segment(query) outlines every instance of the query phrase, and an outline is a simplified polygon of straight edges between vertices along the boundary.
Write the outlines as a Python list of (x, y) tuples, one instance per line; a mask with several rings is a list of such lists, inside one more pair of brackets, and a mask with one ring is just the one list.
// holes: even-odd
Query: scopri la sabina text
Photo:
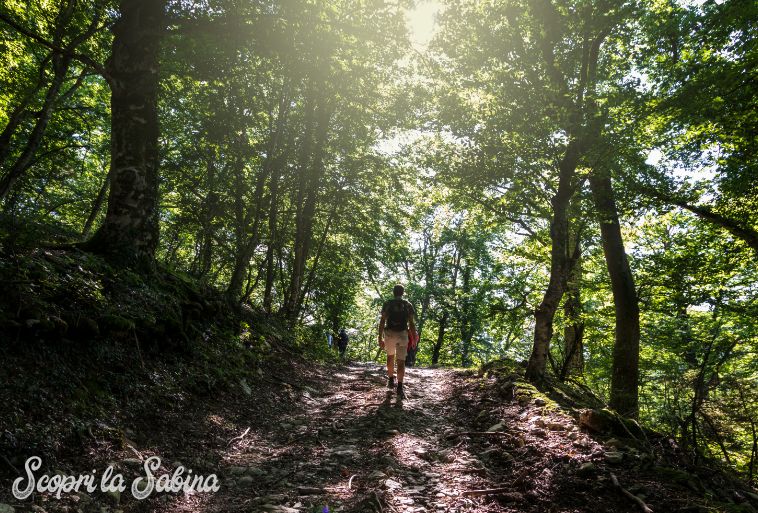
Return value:
[[(26, 477), (17, 478), (13, 483), (12, 492), (16, 499), (23, 500), (27, 498), (33, 493), (49, 493), (60, 499), (62, 494), (82, 491), (93, 493), (98, 490), (105, 493), (112, 492), (123, 493), (128, 487), (122, 474), (114, 472), (113, 466), (108, 466), (99, 478), (95, 469), (92, 473), (77, 475), (63, 475), (59, 474), (35, 476), (35, 472), (42, 467), (42, 459), (34, 455), (25, 462)], [(146, 499), (153, 493), (215, 493), (220, 489), (216, 474), (209, 474), (208, 476), (192, 475), (192, 471), (179, 466), (170, 474), (156, 475), (161, 466), (161, 459), (155, 455), (145, 460), (143, 466), (143, 475), (133, 480), (130, 487), (131, 493), (138, 500)]]

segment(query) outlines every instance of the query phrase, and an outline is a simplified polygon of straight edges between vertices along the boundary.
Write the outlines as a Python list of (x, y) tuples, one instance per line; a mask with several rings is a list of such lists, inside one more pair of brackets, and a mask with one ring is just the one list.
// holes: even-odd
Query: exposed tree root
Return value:
[(653, 510), (647, 506), (647, 505), (644, 501), (621, 486), (615, 474), (611, 473), (610, 476), (614, 486), (624, 495), (635, 502), (640, 508), (644, 513), (653, 513)]

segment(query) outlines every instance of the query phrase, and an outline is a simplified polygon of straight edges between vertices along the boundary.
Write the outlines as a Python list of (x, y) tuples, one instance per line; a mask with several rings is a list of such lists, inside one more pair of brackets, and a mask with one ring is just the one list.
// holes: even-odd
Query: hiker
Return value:
[(415, 321), (415, 310), (409, 302), (403, 299), (404, 289), (403, 285), (396, 285), (393, 289), (394, 298), (385, 302), (382, 307), (381, 316), (378, 329), (379, 346), (387, 352), (387, 366), (388, 378), (387, 387), (392, 390), (395, 386), (395, 377), (394, 373), (395, 361), (397, 361), (397, 392), (398, 398), (404, 398), (403, 382), (405, 370), (405, 362), (409, 340), (409, 327), (414, 334), (416, 330)]
[(348, 344), (349, 338), (344, 328), (341, 328), (338, 336), (337, 343), (340, 355), (340, 358), (344, 359), (346, 348)]

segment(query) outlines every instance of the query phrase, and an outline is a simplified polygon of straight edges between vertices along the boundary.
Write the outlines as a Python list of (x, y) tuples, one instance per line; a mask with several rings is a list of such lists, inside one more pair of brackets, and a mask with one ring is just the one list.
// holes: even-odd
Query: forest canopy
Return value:
[(202, 0), (8, 0), (0, 6), (0, 234), (3, 259), (37, 248), (64, 248), (103, 256), (111, 265), (147, 275), (163, 268), (223, 292), (230, 309), (241, 305), (288, 325), (298, 345), (325, 346), (325, 334), (348, 328), (353, 358), (375, 359), (378, 310), (396, 283), (402, 283), (418, 315), (419, 348), (409, 363), (469, 367), (505, 357), (523, 361), (531, 381), (572, 380), (588, 387), (615, 410), (675, 437), (694, 459), (715, 457), (752, 481), (758, 469), (758, 4), (751, 0), (437, 0)]

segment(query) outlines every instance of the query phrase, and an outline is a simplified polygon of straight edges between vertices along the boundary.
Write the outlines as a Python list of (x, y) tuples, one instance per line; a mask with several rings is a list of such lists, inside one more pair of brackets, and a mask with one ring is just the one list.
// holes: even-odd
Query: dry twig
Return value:
[(235, 442), (243, 440), (250, 430), (249, 426), (242, 434), (233, 438), (227, 443), (227, 447), (231, 446)]

